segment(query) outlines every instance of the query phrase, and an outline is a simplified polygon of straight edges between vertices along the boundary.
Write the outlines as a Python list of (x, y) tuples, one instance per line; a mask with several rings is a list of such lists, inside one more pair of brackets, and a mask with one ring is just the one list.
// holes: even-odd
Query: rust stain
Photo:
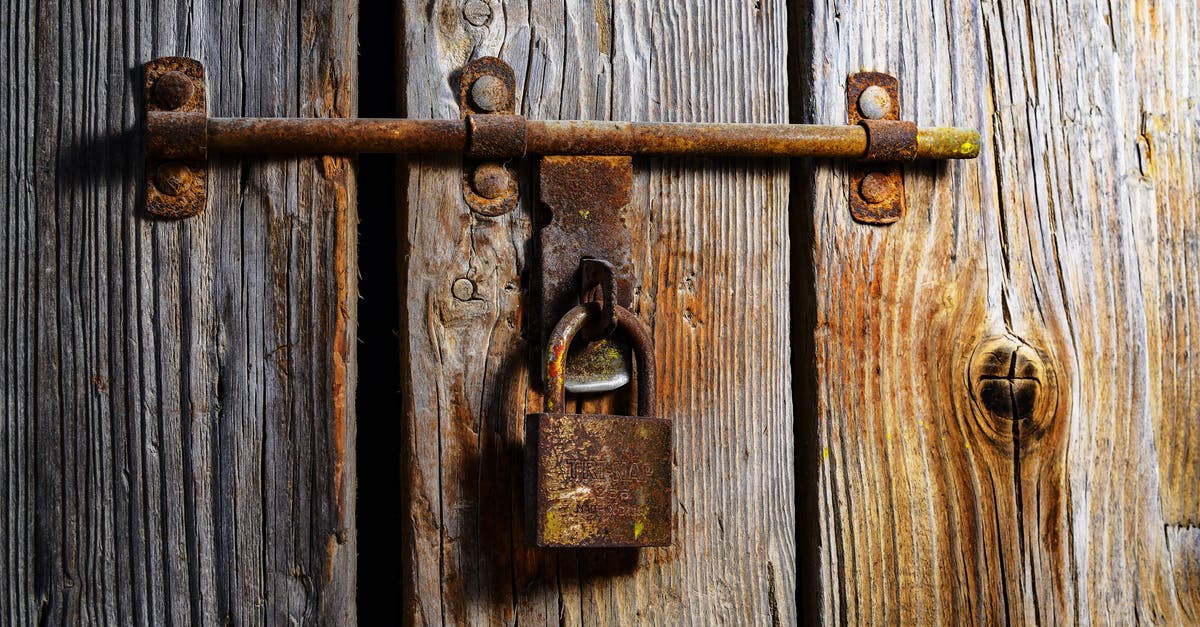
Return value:
[[(339, 537), (344, 538), (351, 525), (347, 519), (344, 470), (346, 451), (346, 429), (350, 403), (350, 370), (353, 358), (352, 351), (354, 332), (354, 309), (357, 296), (355, 280), (349, 271), (350, 239), (349, 165), (345, 158), (336, 159), (327, 157), (321, 161), (321, 170), (334, 191), (334, 233), (333, 256), (336, 313), (334, 319), (332, 355), (332, 397), (333, 469), (334, 503)], [(332, 569), (332, 559), (327, 566)]]

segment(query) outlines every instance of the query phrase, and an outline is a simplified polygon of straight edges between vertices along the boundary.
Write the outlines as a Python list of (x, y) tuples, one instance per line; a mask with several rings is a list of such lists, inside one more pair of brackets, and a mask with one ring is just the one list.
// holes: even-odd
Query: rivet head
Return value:
[(884, 173), (873, 172), (866, 175), (860, 183), (860, 195), (867, 202), (871, 204), (879, 204), (894, 198), (898, 191), (894, 178)]
[(479, 109), (486, 112), (493, 112), (501, 109), (507, 104), (509, 97), (508, 90), (503, 80), (495, 76), (489, 75), (483, 75), (476, 79), (472, 85), (470, 91), (472, 100)]
[(177, 109), (187, 103), (193, 95), (194, 87), (192, 80), (183, 73), (177, 70), (165, 73), (156, 80), (153, 87), (153, 94), (156, 104), (164, 109), (171, 110)]
[(497, 199), (510, 192), (512, 181), (511, 173), (503, 165), (493, 162), (487, 162), (476, 167), (472, 174), (471, 182), (472, 190), (481, 197), (491, 200)]
[(154, 175), (154, 185), (159, 192), (169, 196), (179, 196), (191, 185), (192, 175), (189, 167), (179, 162), (169, 161), (158, 165)]
[(871, 85), (862, 91), (859, 97), (858, 106), (861, 113), (866, 119), (882, 119), (888, 116), (892, 109), (892, 103), (891, 98), (887, 90), (878, 85)]
[(465, 20), (472, 25), (478, 27), (482, 27), (489, 23), (492, 17), (492, 10), (489, 4), (483, 0), (468, 0), (463, 9), (463, 15)]
[(471, 280), (465, 277), (460, 277), (455, 280), (452, 285), (452, 294), (457, 300), (465, 302), (470, 300), (474, 297), (476, 289), (475, 283)]

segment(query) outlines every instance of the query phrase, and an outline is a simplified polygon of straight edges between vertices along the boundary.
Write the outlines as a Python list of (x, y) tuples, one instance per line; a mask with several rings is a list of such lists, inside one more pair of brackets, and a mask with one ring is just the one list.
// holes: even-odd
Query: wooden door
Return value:
[[(635, 310), (652, 327), (660, 368), (659, 412), (674, 421), (677, 537), (674, 547), (636, 552), (537, 551), (521, 541), (520, 418), (542, 402), (528, 371), (535, 338), (526, 308), (535, 224), (531, 165), (523, 166), (523, 204), (499, 219), (473, 215), (461, 200), (458, 157), (413, 158), (400, 168), (400, 351), (404, 406), (368, 408), (370, 420), (399, 419), (403, 550), (395, 616), (363, 618), (425, 624), (1200, 623), (1200, 393), (1192, 391), (1197, 247), (1200, 14), (1194, 2), (981, 1), (930, 3), (806, 0), (744, 2), (408, 0), (397, 8), (402, 116), (457, 118), (454, 75), (471, 58), (496, 54), (517, 70), (519, 111), (532, 118), (843, 123), (846, 74), (866, 68), (899, 76), (903, 118), (980, 128), (985, 146), (978, 162), (912, 165), (905, 171), (907, 214), (891, 227), (862, 226), (849, 218), (844, 164), (806, 160), (659, 159), (635, 161), (635, 196), (627, 212), (639, 264)], [(354, 161), (339, 157), (213, 158), (208, 210), (186, 221), (157, 221), (141, 212), (140, 64), (162, 54), (198, 57), (207, 67), (212, 115), (351, 116), (357, 113), (355, 2), (16, 2), (3, 5), (4, 202), (0, 223), (0, 334), (0, 618), (15, 624), (354, 624), (358, 544), (355, 536), (357, 223)]]
[(257, 4), (220, 0), (185, 2), (84, 2), (6, 2), (0, 10), (0, 62), (4, 67), (4, 203), (0, 225), (0, 326), (4, 335), (0, 403), (0, 621), (9, 624), (353, 624), (355, 616), (354, 423), (355, 211), (352, 163), (347, 158), (213, 158), (207, 211), (184, 221), (155, 220), (142, 212), (142, 63), (163, 55), (186, 55), (200, 59), (207, 68), (211, 115), (353, 116), (356, 92), (354, 3), (337, 0)]

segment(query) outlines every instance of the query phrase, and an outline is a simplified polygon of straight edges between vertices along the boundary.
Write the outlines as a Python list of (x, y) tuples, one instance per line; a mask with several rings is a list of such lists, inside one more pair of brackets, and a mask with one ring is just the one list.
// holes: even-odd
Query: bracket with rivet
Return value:
[(147, 116), (146, 203), (146, 210), (152, 214), (166, 217), (183, 218), (198, 215), (204, 208), (207, 197), (207, 180), (206, 127), (207, 113), (204, 68), (197, 60), (180, 57), (164, 57), (150, 62), (145, 66), (143, 92), (147, 112), (158, 112), (153, 116)]

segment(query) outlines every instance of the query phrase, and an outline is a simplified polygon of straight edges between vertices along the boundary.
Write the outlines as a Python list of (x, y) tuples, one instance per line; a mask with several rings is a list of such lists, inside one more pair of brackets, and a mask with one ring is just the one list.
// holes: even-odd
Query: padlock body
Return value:
[(526, 531), (531, 544), (542, 547), (642, 547), (671, 545), (672, 536), (671, 423), (668, 419), (603, 415), (538, 413), (526, 415), (525, 482)]

